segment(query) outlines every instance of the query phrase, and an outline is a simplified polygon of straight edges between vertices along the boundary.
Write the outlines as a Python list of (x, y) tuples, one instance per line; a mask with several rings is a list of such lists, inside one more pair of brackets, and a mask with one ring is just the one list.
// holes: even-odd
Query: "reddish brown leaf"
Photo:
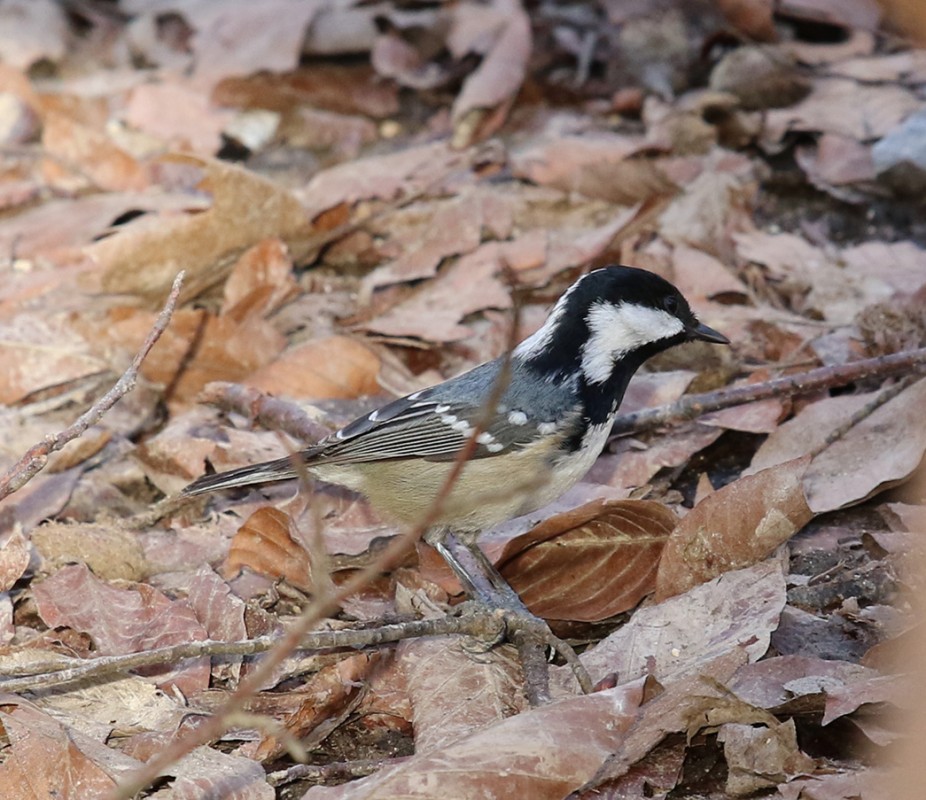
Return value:
[(244, 169), (221, 162), (187, 156), (174, 156), (167, 164), (202, 171), (202, 179), (196, 188), (213, 194), (213, 206), (202, 213), (157, 220), (141, 226), (132, 226), (87, 248), (88, 256), (103, 269), (102, 284), (107, 291), (129, 293), (161, 300), (180, 268), (186, 270), (185, 297), (222, 279), (232, 260), (247, 248), (267, 237), (280, 237), (296, 252), (294, 243), (308, 231), (308, 219), (304, 210), (291, 193), (270, 181)]
[(814, 769), (814, 760), (798, 749), (794, 720), (790, 719), (781, 724), (758, 727), (747, 723), (728, 723), (721, 726), (717, 739), (724, 743), (724, 754), (728, 767), (726, 790), (732, 796), (745, 796), (761, 790), (772, 788), (801, 774), (812, 773)]
[(678, 520), (672, 511), (656, 501), (595, 501), (545, 520), (530, 531), (508, 542), (498, 563), (499, 570), (535, 614), (550, 619), (599, 621), (633, 607), (654, 588), (656, 570), (663, 547)]
[(810, 459), (803, 457), (738, 480), (709, 495), (682, 520), (671, 534), (658, 569), (656, 597), (660, 600), (679, 594), (722, 573), (753, 564), (764, 559), (808, 522), (813, 516), (804, 497), (801, 481)]
[[(926, 426), (921, 424), (922, 410), (926, 405), (926, 380), (920, 380), (876, 409), (814, 458), (804, 477), (804, 485), (809, 506), (816, 513), (834, 510), (864, 500), (882, 489), (909, 478), (920, 462), (926, 449)], [(751, 469), (759, 469), (799, 455), (824, 444), (826, 437), (872, 400), (875, 394), (838, 396), (821, 400), (807, 407), (795, 418), (785, 423), (766, 440), (754, 456)]]
[(283, 352), (276, 360), (253, 373), (245, 384), (270, 394), (309, 399), (340, 398), (353, 398), (377, 393), (380, 389), (377, 379), (380, 369), (380, 359), (369, 347), (356, 339), (345, 336), (336, 335), (302, 343)]
[(525, 710), (526, 702), (523, 690), (523, 678), (515, 649), (509, 645), (495, 648), (476, 660), (463, 649), (464, 637), (452, 636), (410, 640), (399, 643), (397, 663), (404, 676), (413, 712), (416, 753), (422, 754), (437, 750), (464, 736), (472, 734), (487, 726)]
[[(766, 653), (772, 631), (777, 628), (786, 597), (786, 586), (779, 559), (770, 559), (746, 569), (730, 572), (661, 603), (642, 607), (635, 612), (629, 622), (580, 656), (594, 682), (615, 672), (625, 681), (651, 674), (663, 683), (700, 672), (707, 662), (741, 647), (753, 662)], [(576, 691), (577, 685), (569, 667), (556, 667), (555, 683), (567, 691)]]
[(390, 797), (432, 799), (438, 786), (440, 795), (450, 798), (485, 797), (530, 798), (534, 800), (559, 800), (588, 781), (604, 760), (619, 745), (635, 716), (643, 695), (641, 681), (589, 695), (571, 698), (527, 711), (496, 723), (427, 753), (417, 754), (402, 764), (340, 787), (314, 787), (310, 797), (326, 800), (370, 800)]
[(223, 566), (223, 573), (227, 578), (237, 575), (243, 567), (273, 578), (284, 578), (295, 586), (311, 591), (311, 564), (309, 556), (289, 515), (268, 505), (251, 514), (232, 539), (230, 550)]
[(266, 316), (276, 310), (297, 291), (295, 279), (292, 270), (292, 262), (284, 242), (275, 237), (262, 240), (243, 253), (234, 266), (224, 286), (222, 314), (240, 320), (250, 316)]
[(23, 574), (29, 564), (30, 556), (30, 547), (21, 531), (15, 530), (0, 538), (0, 592), (7, 592)]
[(0, 768), (0, 797), (22, 800), (38, 800), (51, 797), (70, 798), (102, 797), (115, 790), (116, 784), (141, 766), (140, 762), (104, 745), (72, 727), (68, 727), (25, 701), (17, 700), (15, 706), (8, 698), (0, 714), (0, 720), (11, 745)]
[[(301, 699), (299, 706), (282, 720), (282, 725), (288, 734), (298, 740), (304, 740), (323, 723), (337, 717), (368, 685), (370, 672), (381, 659), (376, 652), (351, 655), (322, 669), (298, 693)], [(279, 737), (268, 733), (258, 744), (252, 757), (261, 762), (269, 761), (280, 756), (286, 750)], [(316, 747), (320, 739), (314, 742)]]
[[(111, 655), (139, 652), (164, 646), (208, 639), (208, 635), (186, 603), (172, 600), (146, 584), (137, 584), (134, 589), (120, 589), (110, 586), (97, 578), (83, 565), (67, 566), (40, 583), (32, 585), (39, 616), (51, 627), (66, 626), (91, 635), (100, 654)], [(209, 659), (198, 659), (181, 666), (176, 672), (165, 674), (164, 668), (146, 669), (146, 674), (157, 675), (159, 685), (175, 685), (186, 694), (209, 686)]]

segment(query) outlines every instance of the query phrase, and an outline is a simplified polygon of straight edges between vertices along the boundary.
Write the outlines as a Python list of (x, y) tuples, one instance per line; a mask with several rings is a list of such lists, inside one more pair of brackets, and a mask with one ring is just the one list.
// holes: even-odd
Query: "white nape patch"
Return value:
[(589, 337), (582, 349), (582, 370), (589, 383), (604, 383), (612, 374), (614, 361), (626, 354), (645, 345), (675, 336), (683, 331), (683, 324), (678, 318), (662, 310), (636, 304), (599, 302), (591, 305), (586, 318), (589, 330)]
[(553, 422), (545, 422), (541, 423), (537, 426), (538, 432), (541, 436), (551, 435), (556, 432), (558, 427), (557, 423)]
[(507, 417), (509, 424), (516, 426), (522, 426), (526, 424), (528, 420), (527, 415), (522, 411), (515, 410), (510, 412)]
[(555, 331), (559, 324), (561, 318), (565, 312), (566, 304), (569, 297), (584, 278), (574, 283), (558, 300), (542, 326), (533, 334), (520, 343), (513, 352), (514, 356), (523, 359), (529, 359), (543, 352), (549, 347)]

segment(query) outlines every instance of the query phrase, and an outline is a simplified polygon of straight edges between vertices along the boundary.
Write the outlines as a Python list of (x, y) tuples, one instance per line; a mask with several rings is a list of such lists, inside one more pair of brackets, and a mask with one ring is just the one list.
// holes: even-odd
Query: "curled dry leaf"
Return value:
[(656, 599), (662, 600), (684, 592), (693, 587), (730, 570), (738, 569), (763, 560), (808, 522), (814, 516), (805, 499), (801, 481), (810, 461), (809, 457), (802, 457), (738, 480), (709, 495), (680, 522), (670, 536), (660, 563), (656, 583)]
[(290, 516), (284, 512), (270, 506), (259, 509), (250, 515), (234, 536), (222, 572), (226, 578), (235, 577), (244, 566), (259, 574), (275, 578), (284, 578), (293, 585), (311, 591), (311, 564), (309, 554), (303, 545)]
[[(172, 600), (147, 584), (136, 584), (132, 589), (122, 589), (111, 586), (95, 577), (84, 564), (65, 567), (39, 584), (33, 584), (33, 591), (39, 615), (49, 627), (66, 626), (78, 631), (89, 633), (100, 655), (116, 655), (145, 651), (159, 647), (204, 640), (209, 637), (186, 602)], [(174, 685), (186, 694), (206, 688), (209, 682), (209, 659), (196, 659), (182, 662), (173, 672), (165, 672), (165, 667), (145, 668), (144, 675), (156, 675), (159, 686)]]
[[(804, 477), (804, 487), (810, 508), (816, 513), (831, 511), (866, 499), (881, 490), (905, 480), (915, 471), (926, 451), (926, 427), (922, 423), (922, 411), (926, 404), (926, 380), (920, 380), (878, 408), (814, 457)], [(840, 396), (821, 400), (807, 407), (769, 436), (754, 456), (750, 470), (761, 469), (822, 446), (830, 435), (873, 400), (876, 393), (862, 395)]]
[(222, 162), (188, 156), (172, 156), (168, 162), (202, 169), (202, 179), (196, 188), (212, 194), (213, 207), (201, 213), (156, 220), (150, 224), (134, 226), (88, 247), (85, 252), (103, 269), (102, 286), (108, 292), (135, 294), (160, 301), (181, 267), (187, 272), (184, 294), (187, 298), (222, 280), (236, 257), (247, 248), (263, 239), (276, 236), (285, 241), (294, 254), (301, 252), (299, 244), (309, 231), (309, 223), (304, 209), (291, 193), (268, 180), (242, 168)]
[[(651, 674), (663, 683), (700, 672), (707, 662), (741, 647), (752, 662), (766, 653), (772, 631), (776, 629), (786, 598), (786, 586), (780, 559), (774, 558), (744, 569), (730, 572), (661, 603), (637, 609), (629, 622), (580, 656), (594, 681), (616, 672), (624, 681)], [(553, 683), (563, 691), (576, 692), (578, 686), (569, 666), (554, 668)]]
[(450, 798), (485, 797), (530, 798), (534, 800), (558, 800), (585, 783), (621, 742), (628, 727), (632, 724), (643, 697), (642, 681), (589, 695), (571, 698), (527, 711), (484, 728), (432, 751), (414, 756), (402, 764), (340, 787), (314, 787), (304, 795), (305, 800), (372, 800), (376, 798), (433, 798), (437, 795)]
[(515, 647), (507, 645), (494, 648), (477, 659), (465, 650), (465, 638), (460, 636), (444, 636), (407, 640), (400, 643), (397, 650), (397, 663), (404, 676), (414, 717), (415, 753), (422, 754), (438, 750), (456, 740), (525, 710), (526, 702), (523, 690), (523, 679)]
[[(369, 674), (380, 661), (380, 654), (374, 652), (354, 654), (323, 668), (301, 689), (290, 693), (302, 699), (298, 706), (282, 720), (282, 725), (288, 735), (297, 740), (302, 740), (319, 731), (321, 725), (338, 717), (344, 709), (368, 687), (370, 680)], [(285, 750), (285, 742), (278, 736), (269, 733), (264, 736), (255, 749), (253, 756), (257, 761), (266, 762), (282, 755)], [(322, 737), (317, 737), (313, 743), (317, 746)]]
[(24, 573), (29, 564), (30, 558), (30, 547), (21, 531), (15, 530), (7, 535), (3, 536), (0, 545), (0, 592), (7, 592)]
[(595, 621), (607, 618), (633, 607), (654, 588), (656, 571), (663, 548), (678, 520), (671, 510), (657, 502), (638, 500), (595, 501), (547, 519), (528, 532), (509, 541), (498, 562), (499, 569), (533, 613), (548, 619)]
[(283, 352), (276, 360), (253, 373), (245, 384), (274, 395), (312, 399), (333, 398), (353, 398), (377, 393), (380, 389), (377, 379), (380, 368), (380, 359), (368, 346), (354, 338), (337, 335), (302, 343)]

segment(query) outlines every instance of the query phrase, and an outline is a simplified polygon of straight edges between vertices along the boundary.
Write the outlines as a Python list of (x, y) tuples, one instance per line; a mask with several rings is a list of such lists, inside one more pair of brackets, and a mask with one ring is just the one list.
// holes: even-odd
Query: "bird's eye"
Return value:
[(678, 298), (673, 295), (667, 295), (663, 300), (663, 308), (668, 312), (673, 315), (677, 313), (679, 308)]

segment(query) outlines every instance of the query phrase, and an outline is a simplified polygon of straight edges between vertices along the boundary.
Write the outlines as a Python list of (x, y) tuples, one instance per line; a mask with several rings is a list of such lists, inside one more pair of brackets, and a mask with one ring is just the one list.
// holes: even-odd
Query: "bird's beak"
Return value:
[(704, 324), (699, 322), (696, 326), (688, 328), (687, 332), (689, 340), (699, 340), (719, 344), (730, 344), (730, 340), (721, 333)]

